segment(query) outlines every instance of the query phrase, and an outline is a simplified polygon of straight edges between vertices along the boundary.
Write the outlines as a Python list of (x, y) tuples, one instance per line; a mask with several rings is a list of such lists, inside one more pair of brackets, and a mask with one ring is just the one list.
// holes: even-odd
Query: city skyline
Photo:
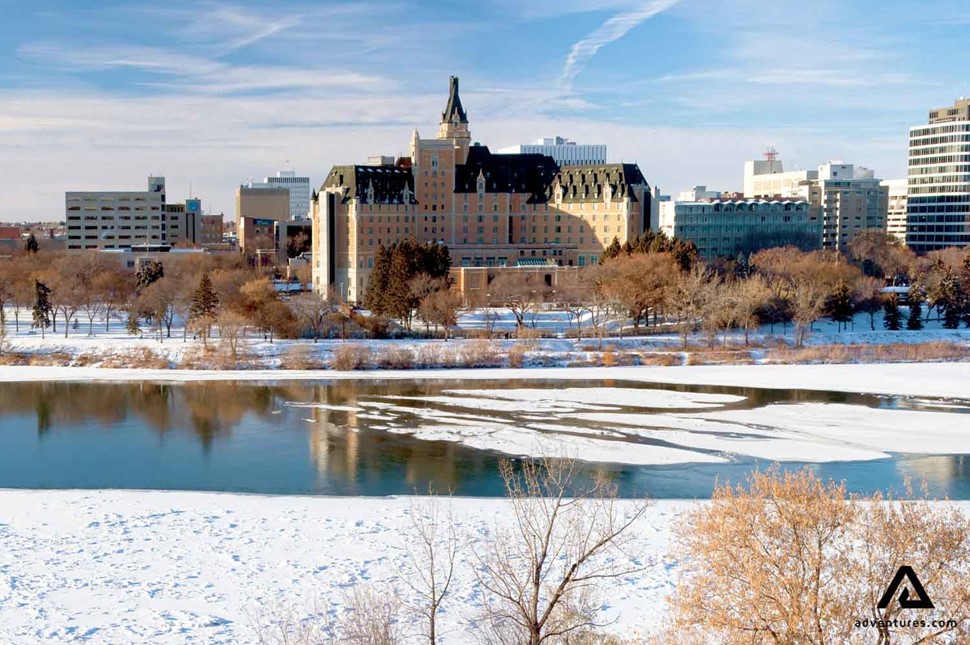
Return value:
[(462, 76), (463, 100), (472, 121), (472, 138), (496, 149), (555, 135), (608, 146), (610, 161), (638, 162), (650, 184), (670, 195), (699, 183), (715, 189), (740, 189), (742, 161), (758, 158), (769, 141), (778, 147), (787, 169), (812, 168), (835, 158), (871, 168), (884, 180), (905, 177), (909, 127), (925, 121), (926, 112), (968, 92), (960, 72), (970, 60), (958, 37), (970, 22), (970, 7), (946, 0), (927, 2), (918, 16), (902, 2), (827, 3), (811, 16), (800, 15), (793, 2), (686, 0), (559, 2), (556, 15), (511, 0), (494, 3), (284, 3), (269, 11), (252, 3), (115, 4), (98, 1), (79, 9), (68, 2), (19, 3), (0, 30), (0, 163), (0, 221), (60, 219), (65, 190), (127, 190), (151, 173), (168, 177), (171, 198), (201, 197), (205, 208), (231, 214), (238, 183), (292, 167), (319, 187), (332, 165), (383, 154), (396, 155), (414, 127), (431, 134), (449, 74)]

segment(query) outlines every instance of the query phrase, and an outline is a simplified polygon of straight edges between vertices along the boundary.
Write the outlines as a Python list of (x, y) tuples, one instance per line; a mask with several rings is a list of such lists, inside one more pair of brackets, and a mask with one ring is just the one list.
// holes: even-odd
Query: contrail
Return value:
[(676, 4), (680, 0), (650, 0), (636, 9), (615, 15), (610, 18), (590, 34), (572, 46), (566, 59), (561, 79), (563, 85), (568, 87), (573, 79), (600, 48), (621, 38), (632, 29), (653, 16)]

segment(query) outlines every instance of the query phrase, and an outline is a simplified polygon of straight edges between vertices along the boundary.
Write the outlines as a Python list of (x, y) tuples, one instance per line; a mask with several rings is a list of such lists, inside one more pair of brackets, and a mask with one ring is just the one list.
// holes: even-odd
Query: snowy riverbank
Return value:
[[(0, 502), (0, 642), (25, 644), (58, 642), (249, 643), (255, 638), (250, 618), (257, 603), (280, 604), (300, 610), (316, 601), (340, 603), (344, 589), (359, 583), (389, 583), (407, 569), (404, 542), (413, 498), (336, 498), (272, 497), (202, 493), (119, 491), (2, 491)], [(602, 618), (616, 621), (609, 630), (618, 634), (646, 634), (644, 626), (658, 626), (678, 568), (667, 556), (669, 532), (679, 512), (693, 502), (658, 501), (649, 510), (636, 532), (632, 551), (647, 568), (606, 593)], [(453, 598), (443, 611), (444, 644), (472, 643), (467, 626), (481, 608), (470, 567), (462, 567)], [(458, 498), (451, 502), (464, 532), (475, 540), (483, 531), (510, 520), (505, 500)]]
[(970, 398), (970, 362), (950, 363), (914, 363), (819, 365), (755, 365), (577, 368), (415, 370), (380, 370), (344, 372), (328, 370), (191, 370), (120, 368), (20, 366), (0, 367), (0, 382), (59, 381), (103, 381), (118, 382), (143, 381), (188, 382), (226, 380), (247, 381), (329, 380), (413, 380), (436, 379), (461, 380), (598, 380), (602, 379), (665, 383), (816, 390), (896, 395)]

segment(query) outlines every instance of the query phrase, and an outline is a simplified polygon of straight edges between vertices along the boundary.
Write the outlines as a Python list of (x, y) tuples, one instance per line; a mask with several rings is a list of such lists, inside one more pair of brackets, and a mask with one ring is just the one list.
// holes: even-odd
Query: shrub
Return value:
[(325, 363), (317, 354), (314, 347), (304, 344), (296, 344), (286, 349), (281, 358), (280, 365), (281, 369), (298, 370), (316, 370), (325, 368)]
[(413, 369), (415, 366), (415, 359), (414, 355), (410, 349), (402, 347), (382, 347), (376, 352), (375, 359), (378, 368), (385, 369)]
[[(845, 484), (823, 483), (808, 467), (796, 473), (782, 472), (777, 466), (765, 473), (753, 472), (746, 487), (717, 487), (710, 502), (683, 515), (675, 533), (676, 555), (685, 566), (670, 601), (676, 633), (687, 642), (752, 643), (819, 643), (966, 642), (970, 634), (970, 595), (964, 581), (970, 573), (970, 535), (966, 530), (968, 518), (956, 506), (932, 503), (924, 496), (906, 501), (879, 496), (846, 499)], [(902, 564), (910, 565), (927, 589), (938, 609), (919, 611), (918, 620), (900, 620), (915, 617), (902, 609), (898, 590), (886, 609), (876, 606)], [(955, 619), (952, 628), (930, 627), (931, 620)], [(884, 621), (879, 630), (860, 621)]]
[(501, 362), (500, 354), (497, 348), (491, 341), (483, 340), (478, 340), (464, 343), (459, 347), (457, 355), (457, 363), (463, 367), (495, 367), (500, 366)]
[(332, 369), (342, 371), (350, 371), (364, 368), (368, 363), (370, 356), (370, 351), (367, 347), (351, 344), (338, 346), (334, 351), (331, 366)]
[(524, 344), (518, 343), (514, 343), (508, 350), (506, 354), (509, 367), (516, 368), (521, 368), (523, 365), (526, 348)]

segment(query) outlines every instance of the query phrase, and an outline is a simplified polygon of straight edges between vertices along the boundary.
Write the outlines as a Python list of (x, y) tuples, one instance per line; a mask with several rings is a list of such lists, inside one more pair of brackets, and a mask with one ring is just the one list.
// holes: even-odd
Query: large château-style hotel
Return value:
[(409, 156), (396, 159), (381, 156), (374, 164), (334, 166), (312, 202), (313, 283), (315, 291), (325, 294), (331, 286), (348, 302), (362, 301), (378, 247), (411, 237), (422, 243), (440, 243), (448, 246), (453, 267), (494, 267), (493, 273), (507, 267), (544, 265), (563, 267), (596, 265), (604, 248), (616, 237), (622, 243), (650, 228), (653, 195), (637, 164), (558, 165), (552, 157), (540, 154), (496, 154), (471, 139), (468, 117), (460, 101), (458, 77), (451, 77), (449, 95), (436, 138), (423, 140), (415, 129), (410, 142)]

